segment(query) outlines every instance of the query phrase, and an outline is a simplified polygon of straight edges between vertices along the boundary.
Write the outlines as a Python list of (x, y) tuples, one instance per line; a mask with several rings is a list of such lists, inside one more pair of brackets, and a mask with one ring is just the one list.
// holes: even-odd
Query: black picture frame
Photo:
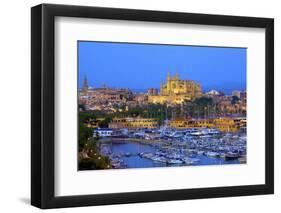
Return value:
[[(106, 8), (98, 7), (74, 6), (46, 4), (42, 4), (31, 8), (31, 113), (31, 204), (42, 209), (52, 208), (113, 204), (147, 202), (177, 200), (187, 199), (210, 198), (267, 194), (274, 194), (274, 20), (270, 18), (262, 18), (185, 13), (157, 11)], [(57, 16), (109, 19), (154, 22), (191, 24), (244, 27), (259, 28), (264, 28), (266, 33), (265, 64), (266, 105), (265, 168), (265, 184), (259, 185), (232, 186), (209, 188), (186, 189), (121, 193), (65, 196), (57, 197), (54, 195), (55, 185), (54, 179), (55, 177), (54, 162), (55, 139), (54, 135), (55, 129), (55, 107), (54, 62), (55, 58), (54, 35), (54, 21)]]

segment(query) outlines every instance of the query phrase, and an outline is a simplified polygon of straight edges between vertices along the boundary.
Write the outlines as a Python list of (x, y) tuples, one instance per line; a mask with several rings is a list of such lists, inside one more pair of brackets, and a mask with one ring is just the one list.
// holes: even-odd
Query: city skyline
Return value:
[[(79, 79), (78, 102), (79, 118), (78, 127), (79, 131), (78, 146), (78, 170), (121, 169), (212, 165), (247, 164), (247, 104), (246, 79), (246, 60), (247, 48), (232, 48), (192, 46), (98, 42), (78, 42), (78, 65)], [(219, 91), (205, 92), (212, 89)]]
[[(159, 88), (161, 82), (165, 81), (168, 72), (173, 76), (177, 71), (182, 79), (194, 80), (200, 83), (204, 91), (214, 89), (228, 93), (234, 90), (246, 90), (246, 48), (237, 48), (190, 46), (184, 46), (149, 44), (119, 43), (78, 41), (78, 58), (79, 88), (83, 86), (84, 77), (87, 76), (90, 85), (96, 88), (105, 85), (115, 88), (128, 88), (134, 90), (144, 90), (150, 88)], [(134, 77), (134, 81), (130, 81), (132, 73)]]

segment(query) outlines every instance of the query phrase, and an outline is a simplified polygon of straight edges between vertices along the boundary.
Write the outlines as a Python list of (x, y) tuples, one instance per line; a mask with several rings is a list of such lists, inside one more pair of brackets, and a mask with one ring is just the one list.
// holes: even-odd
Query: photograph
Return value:
[[(248, 14), (232, 12), (211, 11), (208, 4), (201, 14), (197, 7), (193, 12), (188, 4), (187, 10), (175, 10), (171, 7), (153, 9), (150, 4), (147, 9), (109, 6), (48, 4), (44, 3), (31, 8), (31, 61), (30, 98), (23, 98), (31, 101), (31, 130), (30, 171), (30, 204), (42, 209), (122, 204), (157, 202), (188, 200), (217, 198), (246, 196), (254, 202), (240, 198), (251, 210), (258, 198), (248, 196), (274, 194), (274, 103), (274, 19), (270, 13), (263, 17), (249, 9)], [(226, 210), (231, 204), (226, 199), (222, 209)], [(15, 84), (14, 89), (19, 91), (20, 85)], [(248, 4), (244, 7), (253, 9), (253, 5)], [(194, 212), (199, 209), (196, 201)], [(12, 128), (15, 119), (10, 119)]]
[(99, 41), (79, 41), (77, 42), (78, 104), (77, 108), (78, 118), (78, 170), (124, 169), (139, 168), (193, 166), (225, 166), (231, 164), (247, 164), (247, 91), (246, 87), (247, 63), (247, 47), (230, 47), (140, 43), (107, 42)]

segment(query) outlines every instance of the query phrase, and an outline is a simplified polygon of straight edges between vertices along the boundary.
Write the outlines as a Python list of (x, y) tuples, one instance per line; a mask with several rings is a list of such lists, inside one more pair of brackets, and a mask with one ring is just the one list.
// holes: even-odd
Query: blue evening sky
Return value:
[(167, 71), (173, 76), (178, 71), (181, 79), (185, 79), (194, 80), (201, 83), (203, 90), (215, 89), (228, 93), (232, 90), (242, 90), (246, 89), (246, 48), (226, 48), (214, 47), (165, 45), (126, 43), (94, 42), (78, 41), (78, 67), (79, 87), (82, 87), (84, 76), (87, 76), (90, 86), (95, 88), (100, 87), (104, 84), (109, 87), (120, 88), (129, 88), (135, 90), (141, 90), (149, 88), (160, 88), (160, 82), (166, 81)]

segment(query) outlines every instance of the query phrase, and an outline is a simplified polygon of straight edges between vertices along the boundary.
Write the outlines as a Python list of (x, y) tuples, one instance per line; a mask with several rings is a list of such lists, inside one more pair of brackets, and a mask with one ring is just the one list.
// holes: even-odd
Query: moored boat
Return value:
[(184, 162), (182, 160), (176, 159), (169, 159), (168, 158), (167, 163), (172, 164), (181, 164)]
[(220, 157), (220, 154), (216, 152), (208, 151), (210, 152), (206, 152), (206, 155), (209, 157)]
[(225, 154), (225, 160), (234, 160), (239, 158), (239, 153), (237, 153), (229, 152)]

